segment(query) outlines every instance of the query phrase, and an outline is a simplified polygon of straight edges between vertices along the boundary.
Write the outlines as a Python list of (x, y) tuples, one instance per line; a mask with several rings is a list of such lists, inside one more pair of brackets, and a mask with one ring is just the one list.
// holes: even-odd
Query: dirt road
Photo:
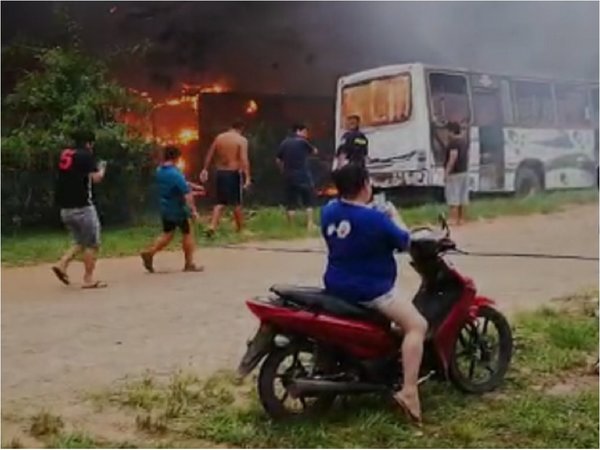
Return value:
[[(98, 272), (111, 286), (105, 290), (89, 291), (60, 285), (46, 266), (2, 270), (2, 402), (44, 403), (73, 397), (78, 391), (108, 384), (126, 375), (138, 375), (147, 369), (160, 374), (179, 368), (190, 368), (201, 374), (207, 374), (219, 368), (234, 368), (248, 336), (257, 324), (242, 302), (250, 296), (265, 294), (272, 283), (293, 283), (319, 286), (324, 263), (324, 255), (274, 253), (243, 250), (208, 249), (198, 254), (208, 268), (204, 274), (180, 273), (181, 257), (178, 253), (160, 255), (155, 264), (168, 272), (151, 275), (144, 273), (138, 258), (104, 260), (99, 263)], [(488, 259), (468, 257), (452, 257), (457, 266), (475, 279), (480, 291), (496, 299), (502, 309), (512, 311), (536, 306), (554, 297), (598, 286), (598, 264), (594, 262), (518, 259)], [(465, 249), (483, 251), (552, 252), (598, 256), (598, 210), (596, 206), (575, 207), (561, 214), (506, 219), (472, 224), (454, 232), (455, 240)], [(400, 287), (407, 296), (414, 292), (418, 280), (403, 258)], [(288, 243), (272, 243), (268, 245), (320, 248), (319, 240)], [(74, 266), (71, 278), (77, 279), (82, 268)]]

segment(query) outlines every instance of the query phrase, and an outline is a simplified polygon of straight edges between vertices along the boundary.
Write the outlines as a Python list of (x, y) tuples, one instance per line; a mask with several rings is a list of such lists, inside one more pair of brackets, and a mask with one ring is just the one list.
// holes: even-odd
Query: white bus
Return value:
[(469, 190), (476, 192), (514, 192), (524, 195), (545, 189), (576, 188), (595, 186), (597, 182), (598, 152), (598, 82), (563, 81), (501, 75), (438, 67), (416, 63), (382, 67), (342, 77), (338, 80), (336, 107), (336, 142), (340, 143), (345, 117), (354, 114), (360, 116), (362, 130), (369, 139), (368, 165), (374, 186), (384, 189), (404, 186), (441, 187), (443, 183), (443, 169), (447, 136), (445, 125), (450, 121), (461, 123), (469, 143)]

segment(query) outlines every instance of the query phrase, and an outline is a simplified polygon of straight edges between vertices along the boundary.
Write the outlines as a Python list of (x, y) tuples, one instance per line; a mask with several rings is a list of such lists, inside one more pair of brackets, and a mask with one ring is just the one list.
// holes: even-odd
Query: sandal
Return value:
[(53, 265), (52, 270), (56, 276), (63, 284), (67, 285), (71, 284), (70, 283), (68, 276), (65, 271), (64, 271), (60, 268), (58, 266), (54, 266)]
[(204, 267), (202, 266), (197, 266), (194, 264), (190, 264), (192, 265), (186, 265), (183, 270), (185, 272), (202, 272), (204, 271)]
[(144, 252), (140, 254), (140, 255), (142, 259), (144, 268), (150, 273), (154, 273), (153, 262), (153, 255), (149, 253), (145, 252)]
[(82, 289), (94, 289), (105, 288), (109, 285), (105, 282), (101, 281), (95, 281), (94, 283), (86, 285), (87, 284), (82, 285)]

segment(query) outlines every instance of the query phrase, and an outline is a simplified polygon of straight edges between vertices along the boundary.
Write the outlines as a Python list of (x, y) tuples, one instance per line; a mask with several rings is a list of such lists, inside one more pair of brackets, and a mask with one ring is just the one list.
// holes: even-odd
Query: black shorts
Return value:
[(313, 207), (314, 191), (312, 184), (308, 183), (297, 183), (289, 181), (286, 181), (285, 186), (285, 206), (288, 211), (297, 209), (298, 207), (311, 208)]
[(242, 177), (240, 171), (221, 170), (216, 171), (216, 200), (217, 204), (222, 205), (236, 206), (241, 204), (242, 198)]
[(190, 223), (189, 219), (175, 220), (167, 219), (163, 217), (162, 219), (163, 233), (169, 233), (173, 232), (178, 227), (184, 235), (189, 234), (190, 232)]

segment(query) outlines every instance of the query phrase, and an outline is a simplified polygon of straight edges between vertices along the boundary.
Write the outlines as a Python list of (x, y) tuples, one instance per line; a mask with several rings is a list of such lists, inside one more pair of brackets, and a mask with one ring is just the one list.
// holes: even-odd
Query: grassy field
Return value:
[[(545, 214), (559, 211), (570, 204), (598, 203), (598, 195), (596, 190), (586, 190), (544, 194), (523, 199), (506, 198), (474, 201), (469, 211), (469, 220), (487, 219), (512, 215)], [(290, 239), (310, 236), (302, 225), (290, 226), (286, 223), (284, 211), (276, 208), (266, 208), (251, 212), (247, 221), (248, 232), (241, 236), (233, 232), (230, 221), (226, 219), (215, 240), (207, 242), (203, 234), (204, 227), (201, 223), (196, 227), (200, 247), (206, 246), (239, 243), (250, 240), (283, 239)], [(2, 236), (1, 262), (3, 266), (16, 266), (55, 261), (69, 244), (69, 238), (65, 232), (54, 231), (50, 232), (22, 233)], [(160, 228), (157, 221), (133, 227), (123, 228), (110, 228), (103, 231), (101, 257), (112, 257), (134, 255), (154, 239)], [(403, 218), (409, 226), (435, 223), (438, 213), (446, 211), (442, 205), (431, 204), (402, 210)], [(178, 244), (175, 240), (171, 248), (177, 248)]]
[[(598, 348), (598, 321), (595, 315), (598, 307), (598, 292), (556, 300), (551, 307), (518, 316), (515, 321), (516, 351), (505, 385), (496, 392), (481, 396), (471, 396), (460, 393), (448, 383), (428, 382), (423, 386), (422, 395), (425, 422), (422, 429), (416, 429), (379, 397), (354, 398), (337, 404), (328, 415), (314, 420), (276, 424), (269, 421), (259, 405), (253, 382), (236, 383), (231, 374), (219, 374), (208, 380), (198, 380), (193, 374), (177, 373), (168, 380), (161, 381), (149, 375), (93, 396), (93, 402), (99, 414), (110, 414), (110, 410), (128, 413), (129, 427), (135, 430), (136, 439), (132, 441), (114, 442), (80, 429), (67, 429), (61, 418), (44, 411), (29, 419), (29, 433), (47, 445), (66, 448), (101, 447), (209, 447), (312, 448), (320, 447), (355, 448), (537, 448), (597, 448), (599, 417), (598, 377), (589, 373), (590, 363), (596, 359)], [(4, 441), (4, 446), (19, 446), (20, 440)]]

